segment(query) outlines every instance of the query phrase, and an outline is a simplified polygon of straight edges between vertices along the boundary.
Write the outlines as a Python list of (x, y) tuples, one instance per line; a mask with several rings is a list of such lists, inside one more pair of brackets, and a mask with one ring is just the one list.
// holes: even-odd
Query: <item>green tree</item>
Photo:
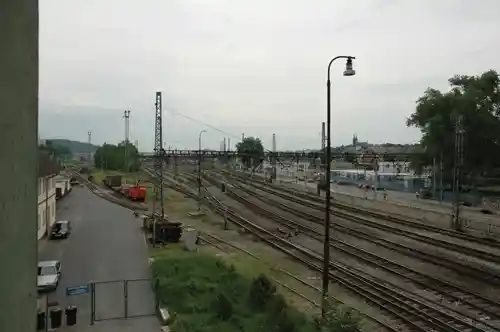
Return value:
[(122, 142), (117, 145), (105, 144), (97, 149), (94, 156), (94, 163), (97, 168), (101, 168), (109, 170), (118, 170), (135, 171), (139, 169), (140, 165), (139, 158), (139, 154), (137, 150), (133, 144), (129, 143), (127, 144), (128, 163), (126, 163), (125, 152), (125, 142)]
[[(464, 172), (470, 176), (479, 175), (490, 172), (494, 167), (500, 166), (500, 78), (496, 71), (490, 70), (478, 76), (457, 75), (449, 79), (451, 90), (444, 93), (436, 89), (428, 88), (422, 97), (418, 99), (415, 112), (407, 120), (407, 126), (419, 128), (423, 134), (420, 143), (424, 153), (411, 160), (414, 166), (421, 168), (432, 164), (433, 157), (439, 159), (442, 153), (445, 172), (450, 174), (454, 164), (455, 131), (457, 118), (462, 115), (464, 134)], [(451, 180), (449, 175), (445, 182)]]
[(258, 165), (261, 161), (264, 156), (264, 148), (262, 143), (259, 138), (249, 137), (245, 137), (242, 142), (237, 143), (236, 147), (239, 157), (244, 165), (248, 168)]
[(66, 147), (54, 144), (51, 140), (46, 140), (45, 144), (40, 147), (41, 150), (56, 158), (58, 160), (66, 160), (71, 158), (72, 154), (70, 150)]

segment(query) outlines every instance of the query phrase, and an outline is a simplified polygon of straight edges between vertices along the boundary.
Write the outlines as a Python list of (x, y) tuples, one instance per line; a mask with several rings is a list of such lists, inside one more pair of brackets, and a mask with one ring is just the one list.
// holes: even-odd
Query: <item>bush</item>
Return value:
[(361, 332), (360, 326), (361, 318), (360, 314), (356, 311), (351, 308), (340, 306), (334, 306), (330, 302), (326, 317), (326, 322), (322, 328), (322, 332), (329, 332), (333, 331), (340, 332)]
[(233, 311), (233, 305), (231, 301), (223, 294), (218, 294), (214, 305), (216, 313), (218, 317), (225, 321), (232, 317)]
[(250, 290), (249, 298), (250, 302), (253, 306), (257, 308), (261, 308), (273, 297), (276, 292), (276, 288), (271, 282), (268, 278), (263, 275), (259, 275), (258, 277), (254, 279), (251, 285)]
[(176, 257), (157, 258), (153, 263), (152, 267), (154, 276), (159, 279), (159, 289), (158, 293), (161, 305), (167, 306), (173, 317), (171, 327), (174, 332), (233, 332), (237, 331), (252, 332), (262, 331), (277, 332), (311, 332), (316, 330), (313, 324), (301, 313), (287, 306), (282, 296), (276, 293), (276, 289), (269, 279), (262, 275), (252, 280), (239, 275), (234, 268), (215, 258), (197, 253), (179, 252)]

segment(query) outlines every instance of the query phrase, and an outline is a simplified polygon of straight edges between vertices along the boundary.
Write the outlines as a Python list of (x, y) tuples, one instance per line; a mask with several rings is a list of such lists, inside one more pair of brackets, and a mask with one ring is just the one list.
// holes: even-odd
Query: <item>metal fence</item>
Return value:
[(159, 304), (158, 299), (158, 280), (149, 278), (142, 279), (120, 280), (93, 282), (90, 284), (91, 306), (91, 324), (98, 321), (150, 316), (156, 315)]

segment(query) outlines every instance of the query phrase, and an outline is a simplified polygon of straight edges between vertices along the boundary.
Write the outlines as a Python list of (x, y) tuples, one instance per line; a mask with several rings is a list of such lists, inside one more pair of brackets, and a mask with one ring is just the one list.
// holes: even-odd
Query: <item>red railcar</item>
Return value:
[(134, 187), (129, 187), (127, 191), (125, 196), (130, 199), (136, 201), (145, 201), (146, 197), (147, 190), (146, 187), (142, 186), (136, 186)]

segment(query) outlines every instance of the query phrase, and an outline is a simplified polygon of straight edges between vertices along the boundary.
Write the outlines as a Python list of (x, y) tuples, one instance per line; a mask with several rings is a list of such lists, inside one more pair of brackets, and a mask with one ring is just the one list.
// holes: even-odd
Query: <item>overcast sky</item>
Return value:
[(349, 144), (354, 132), (363, 140), (374, 142), (413, 143), (420, 138), (419, 130), (406, 128), (405, 119), (414, 111), (415, 101), (428, 86), (447, 90), (447, 78), (457, 73), (476, 74), (489, 69), (498, 69), (500, 62), (500, 0), (420, 0), (416, 1), (400, 0), (148, 0), (40, 0), (40, 136), (87, 141), (87, 131), (92, 130), (92, 141), (97, 144), (124, 140), (123, 109), (131, 108), (131, 141), (138, 140), (141, 151), (151, 150), (154, 142), (154, 104), (156, 91), (163, 91), (164, 141), (175, 148), (197, 148), (199, 131), (205, 129), (203, 147), (216, 149), (224, 136), (231, 137), (232, 146), (244, 135), (261, 137), (266, 148), (271, 148), (272, 133), (277, 135), (277, 149), (319, 148), (321, 123), (326, 120), (326, 70), (329, 60), (336, 55), (355, 55), (355, 77), (343, 77), (344, 62), (338, 61), (332, 68), (332, 145)]

